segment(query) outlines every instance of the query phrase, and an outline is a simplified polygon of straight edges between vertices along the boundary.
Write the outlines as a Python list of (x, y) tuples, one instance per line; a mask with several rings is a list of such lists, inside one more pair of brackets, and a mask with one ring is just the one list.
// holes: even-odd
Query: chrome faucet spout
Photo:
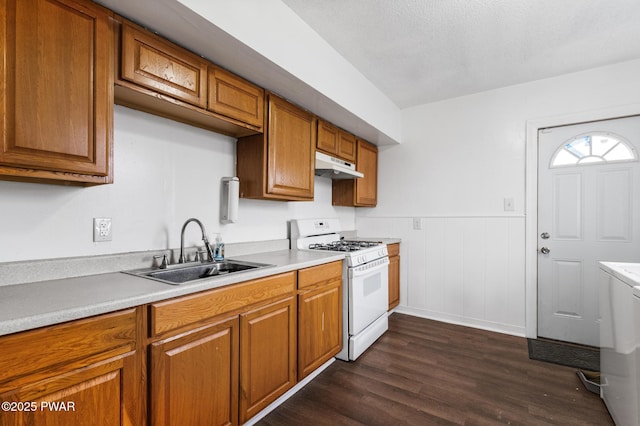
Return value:
[(190, 222), (194, 222), (198, 224), (201, 230), (202, 234), (202, 239), (204, 243), (208, 258), (209, 262), (213, 260), (213, 250), (209, 242), (207, 237), (205, 228), (201, 221), (195, 218), (190, 218), (183, 224), (181, 232), (181, 238), (180, 255), (177, 263), (185, 263), (184, 248), (184, 238), (185, 230), (187, 226)]

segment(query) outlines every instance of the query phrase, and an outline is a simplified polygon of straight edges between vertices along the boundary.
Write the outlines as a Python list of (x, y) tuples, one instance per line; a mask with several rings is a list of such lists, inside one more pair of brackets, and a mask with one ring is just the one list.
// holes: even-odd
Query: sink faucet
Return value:
[(185, 230), (187, 226), (190, 222), (194, 222), (199, 225), (202, 233), (202, 239), (207, 252), (208, 258), (209, 261), (213, 261), (213, 250), (208, 241), (205, 228), (203, 224), (199, 220), (195, 218), (191, 218), (186, 221), (182, 227), (181, 234), (181, 239), (180, 254), (179, 258), (178, 263), (185, 263), (184, 250), (184, 238)]

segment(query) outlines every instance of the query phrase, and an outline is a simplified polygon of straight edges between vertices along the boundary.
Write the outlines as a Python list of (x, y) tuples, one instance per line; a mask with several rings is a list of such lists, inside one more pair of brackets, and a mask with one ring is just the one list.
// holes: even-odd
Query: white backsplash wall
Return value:
[[(196, 217), (203, 222), (211, 239), (220, 231), (226, 243), (288, 238), (288, 221), (295, 218), (339, 217), (345, 229), (354, 229), (354, 209), (331, 206), (331, 180), (316, 177), (314, 202), (283, 202), (241, 199), (239, 203), (239, 221), (233, 224), (219, 224), (220, 178), (235, 175), (235, 139), (116, 105), (114, 120), (114, 184), (87, 188), (0, 181), (0, 262), (129, 252), (179, 247), (181, 226), (189, 217)], [(94, 217), (111, 217), (113, 224), (113, 238), (111, 242), (94, 243), (92, 239), (92, 222)], [(200, 243), (198, 225), (190, 224), (186, 234), (186, 246)]]

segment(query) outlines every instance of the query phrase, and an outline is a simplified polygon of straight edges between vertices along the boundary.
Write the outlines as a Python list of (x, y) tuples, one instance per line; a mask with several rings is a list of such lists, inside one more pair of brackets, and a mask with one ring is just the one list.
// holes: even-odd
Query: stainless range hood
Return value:
[(352, 179), (365, 177), (364, 175), (356, 170), (355, 164), (330, 156), (321, 152), (316, 152), (315, 175), (326, 177), (333, 179)]

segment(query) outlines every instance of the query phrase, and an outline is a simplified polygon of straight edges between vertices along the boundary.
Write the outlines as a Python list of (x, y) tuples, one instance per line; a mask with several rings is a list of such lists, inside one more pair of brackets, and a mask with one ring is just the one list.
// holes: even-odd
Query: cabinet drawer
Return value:
[(149, 306), (150, 312), (150, 332), (152, 337), (187, 326), (202, 322), (222, 314), (232, 312), (241, 312), (251, 305), (256, 303), (291, 294), (295, 291), (296, 277), (295, 272), (290, 272), (228, 286), (163, 302), (154, 303)]
[(136, 332), (136, 308), (128, 310), (32, 330), (5, 336), (0, 339), (0, 346), (2, 350), (0, 356), (0, 384), (12, 379), (40, 371), (63, 364), (70, 364), (76, 361), (90, 358), (103, 353), (113, 356), (117, 353), (125, 353), (135, 348)]
[(336, 280), (342, 280), (342, 260), (330, 263), (303, 269), (298, 271), (298, 289), (306, 288)]
[(151, 33), (139, 29), (127, 22), (122, 23), (121, 70), (121, 78), (152, 90), (206, 109), (206, 90), (207, 62), (198, 56), (186, 50), (174, 45)]
[(255, 128), (262, 131), (264, 119), (264, 90), (236, 76), (217, 67), (210, 66), (208, 73), (208, 109), (213, 112), (241, 121), (255, 127)]

